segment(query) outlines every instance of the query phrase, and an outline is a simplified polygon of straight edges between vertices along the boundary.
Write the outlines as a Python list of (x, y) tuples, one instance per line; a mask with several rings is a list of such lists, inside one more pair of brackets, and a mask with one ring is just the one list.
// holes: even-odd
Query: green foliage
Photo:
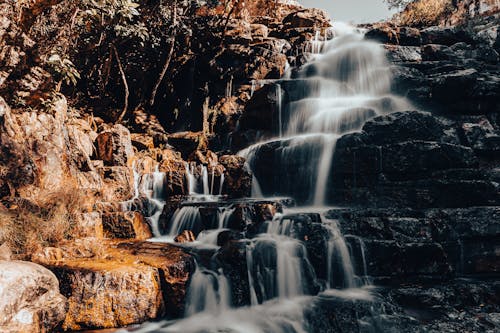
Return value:
[(81, 19), (81, 23), (85, 23), (89, 18), (93, 26), (111, 33), (112, 29), (117, 37), (130, 38), (137, 38), (144, 42), (149, 38), (148, 30), (144, 23), (139, 21), (141, 15), (137, 8), (141, 5), (133, 0), (85, 0), (81, 2), (84, 9)]
[(80, 78), (80, 75), (72, 61), (66, 58), (62, 58), (59, 54), (54, 53), (48, 58), (47, 63), (50, 67), (56, 79), (63, 81), (68, 85), (72, 85), (75, 86)]

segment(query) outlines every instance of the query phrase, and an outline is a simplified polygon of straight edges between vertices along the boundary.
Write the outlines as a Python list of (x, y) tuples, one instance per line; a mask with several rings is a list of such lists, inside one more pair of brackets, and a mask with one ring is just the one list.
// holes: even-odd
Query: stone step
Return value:
[(65, 330), (97, 329), (119, 327), (161, 318), (166, 315), (176, 317), (183, 313), (184, 301), (188, 282), (195, 267), (194, 259), (178, 247), (168, 244), (132, 241), (81, 239), (62, 245), (58, 248), (45, 248), (33, 256), (33, 261), (41, 264), (50, 269), (58, 278), (61, 291), (68, 299), (69, 305), (67, 315), (61, 327)]

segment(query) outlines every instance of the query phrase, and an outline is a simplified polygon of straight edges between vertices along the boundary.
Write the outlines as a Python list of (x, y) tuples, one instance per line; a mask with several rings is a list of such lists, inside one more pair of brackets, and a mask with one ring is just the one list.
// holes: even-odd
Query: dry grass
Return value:
[(0, 244), (6, 243), (18, 259), (29, 259), (31, 255), (39, 250), (43, 247), (56, 245), (65, 240), (75, 238), (78, 234), (78, 219), (83, 203), (83, 198), (75, 187), (70, 186), (62, 190), (51, 193), (35, 203), (24, 200), (18, 200), (8, 209), (0, 208)]
[(417, 0), (417, 1), (410, 3), (402, 12), (397, 15), (396, 19), (399, 25), (418, 27), (422, 27), (436, 25), (452, 12), (454, 7), (453, 8), (452, 0)]

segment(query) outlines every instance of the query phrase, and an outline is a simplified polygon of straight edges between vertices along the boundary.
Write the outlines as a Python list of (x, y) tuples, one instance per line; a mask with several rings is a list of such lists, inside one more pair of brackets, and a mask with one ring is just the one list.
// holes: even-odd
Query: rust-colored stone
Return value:
[(192, 242), (196, 240), (196, 238), (193, 232), (189, 230), (185, 230), (182, 232), (174, 238), (174, 241), (178, 243), (181, 243)]
[(183, 312), (183, 306), (188, 281), (194, 269), (194, 259), (179, 248), (168, 244), (133, 241), (93, 240), (89, 239), (64, 244), (59, 248), (45, 249), (31, 259), (44, 265), (54, 272), (60, 281), (61, 292), (69, 299), (69, 309), (62, 327), (66, 330), (94, 329), (120, 327), (155, 319), (165, 315), (176, 316)]
[(153, 236), (150, 227), (144, 219), (141, 213), (137, 212), (115, 212), (113, 213), (107, 213), (102, 215), (102, 221), (105, 237), (110, 238), (128, 239), (147, 240)]
[(97, 156), (99, 159), (103, 160), (105, 165), (116, 166), (126, 166), (134, 154), (132, 146), (130, 132), (124, 126), (117, 124), (110, 129), (103, 132), (98, 135), (96, 140)]

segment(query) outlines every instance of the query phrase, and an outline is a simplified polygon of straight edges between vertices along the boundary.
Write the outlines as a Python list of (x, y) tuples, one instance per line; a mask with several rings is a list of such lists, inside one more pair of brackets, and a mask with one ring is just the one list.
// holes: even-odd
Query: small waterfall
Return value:
[(201, 216), (198, 207), (190, 206), (183, 206), (175, 212), (171, 220), (171, 225), (168, 235), (174, 237), (178, 235), (183, 231), (186, 230), (194, 231), (196, 235), (200, 232), (201, 228)]
[(219, 193), (217, 194), (222, 195), (223, 191), (224, 182), (225, 180), (225, 176), (223, 172), (220, 177), (219, 192)]
[[(372, 285), (372, 280), (368, 274), (367, 262), (366, 253), (366, 246), (364, 240), (360, 237), (352, 235), (346, 235), (345, 237), (349, 250), (350, 255), (351, 253), (351, 258), (357, 258), (361, 261), (361, 265), (354, 265), (357, 266), (361, 266), (361, 274), (355, 277), (357, 281), (356, 284), (360, 286)], [(356, 264), (360, 264), (357, 261)]]
[(282, 110), (282, 91), (281, 86), (280, 84), (276, 84), (276, 95), (278, 114), (278, 122), (279, 130), (278, 128), (279, 137), (282, 138), (283, 136), (283, 129)]
[(225, 276), (222, 274), (207, 270), (197, 267), (189, 285), (186, 304), (186, 316), (191, 316), (200, 312), (207, 312), (213, 314), (217, 314), (229, 308), (230, 308), (230, 291), (229, 284)]
[(211, 193), (209, 187), (208, 171), (206, 166), (203, 166), (202, 169), (202, 175), (203, 193), (205, 195), (210, 195)]
[(251, 187), (252, 194), (251, 192), (252, 197), (257, 198), (262, 198), (264, 197), (259, 183), (257, 179), (253, 174), (252, 176), (252, 189)]
[(233, 208), (222, 207), (218, 209), (218, 229), (223, 229), (228, 227), (228, 224), (231, 217), (235, 210), (234, 208)]
[(215, 173), (215, 168), (212, 168), (210, 173), (206, 165), (197, 165), (194, 163), (185, 163), (185, 168), (188, 191), (189, 195), (195, 196), (200, 195), (208, 197), (216, 195), (221, 195), (223, 190), (224, 180), (224, 173), (222, 173), (218, 176), (219, 180), (219, 184), (218, 193), (214, 192), (217, 177)]
[(263, 234), (253, 240), (254, 244), (250, 245), (250, 252), (247, 252), (247, 257), (251, 256), (248, 266), (253, 280), (251, 294), (257, 299), (259, 294), (261, 302), (269, 300), (273, 298), (288, 299), (298, 296), (309, 294), (308, 283), (312, 281), (307, 281), (308, 273), (313, 270), (307, 258), (307, 251), (304, 245), (298, 240), (284, 236), (267, 234)]
[(337, 139), (337, 135), (333, 135), (324, 137), (323, 149), (321, 153), (321, 156), (318, 167), (314, 198), (314, 204), (318, 206), (322, 205), (326, 202), (326, 198), (327, 184), (329, 177), (332, 160)]
[(313, 55), (319, 54), (321, 53), (322, 45), (323, 47), (323, 42), (321, 39), (321, 31), (317, 30), (313, 39), (310, 43), (310, 53), (315, 54)]
[(215, 230), (205, 230), (200, 233), (196, 239), (197, 242), (208, 245), (217, 246), (218, 241), (218, 237), (221, 232), (228, 229), (217, 229)]
[[(336, 223), (333, 221), (329, 224), (325, 224), (329, 233), (327, 257), (327, 278), (328, 276), (327, 285), (329, 289), (340, 286), (344, 288), (352, 288), (357, 286), (355, 280), (354, 270), (348, 248), (344, 239)], [(342, 276), (336, 276), (336, 273), (340, 273)]]
[(149, 212), (145, 218), (151, 227), (154, 236), (158, 238), (161, 234), (159, 228), (159, 220), (165, 204), (165, 199), (166, 173), (160, 172), (157, 164), (154, 172), (150, 173), (140, 174), (135, 162), (133, 166), (134, 186), (134, 194), (132, 199), (122, 202), (121, 205), (122, 211), (130, 211), (135, 209), (136, 200), (142, 196), (148, 199), (146, 204), (145, 211)]
[(186, 178), (188, 187), (188, 193), (191, 195), (196, 194), (196, 178), (194, 175), (194, 170), (193, 166), (187, 163), (185, 163), (186, 174)]

